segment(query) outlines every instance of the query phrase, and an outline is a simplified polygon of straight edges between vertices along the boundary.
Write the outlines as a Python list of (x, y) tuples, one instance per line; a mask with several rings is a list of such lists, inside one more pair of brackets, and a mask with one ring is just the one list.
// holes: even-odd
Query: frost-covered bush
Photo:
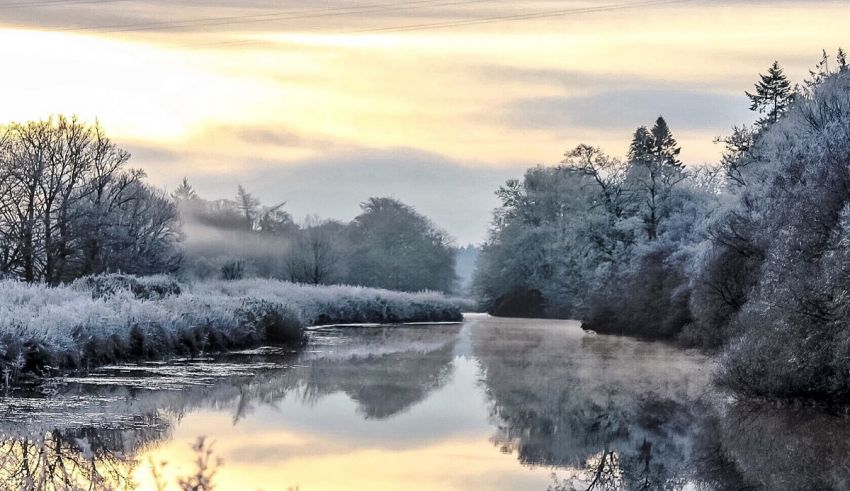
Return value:
[(266, 343), (296, 343), (302, 341), (305, 326), (338, 323), (383, 323), (457, 321), (463, 318), (458, 303), (437, 293), (426, 292), (413, 294), (366, 288), (305, 286), (271, 280), (217, 281), (183, 285), (168, 277), (138, 278), (118, 274), (82, 279), (69, 286), (51, 287), (8, 280), (0, 282), (0, 372), (8, 384), (25, 376), (41, 375), (68, 369), (85, 369), (105, 364), (180, 356), (255, 346)]
[(136, 298), (147, 299), (157, 299), (172, 295), (179, 295), (182, 290), (180, 282), (170, 275), (157, 275), (141, 277), (130, 275), (113, 273), (100, 275), (87, 276), (74, 281), (72, 287), (82, 291), (91, 291), (93, 298), (100, 298), (123, 291), (130, 291)]
[(314, 286), (262, 279), (248, 279), (236, 281), (217, 281), (201, 282), (191, 286), (191, 292), (196, 295), (207, 296), (246, 297), (256, 300), (263, 300), (297, 307), (298, 314), (306, 325), (315, 325), (345, 323), (380, 323), (460, 321), (462, 317), (460, 305), (468, 305), (435, 292), (407, 293), (362, 287), (346, 286)]
[[(759, 252), (746, 279), (748, 287), (736, 301), (740, 305), (727, 325), (732, 341), (724, 360), (718, 380), (737, 391), (765, 397), (816, 399), (842, 403), (850, 401), (850, 301), (847, 290), (850, 273), (850, 71), (829, 76), (808, 96), (801, 99), (781, 118), (761, 134), (754, 149), (759, 162), (748, 167), (748, 186), (742, 194), (739, 206), (729, 214), (741, 218), (744, 228), (727, 229), (725, 237), (732, 237)], [(748, 249), (728, 240), (718, 246), (721, 250)]]

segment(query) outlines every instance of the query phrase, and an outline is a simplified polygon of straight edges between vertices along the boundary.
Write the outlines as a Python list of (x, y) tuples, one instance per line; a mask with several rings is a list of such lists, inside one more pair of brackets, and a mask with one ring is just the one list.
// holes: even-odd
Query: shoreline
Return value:
[(5, 387), (35, 384), (48, 377), (89, 370), (107, 365), (190, 357), (269, 345), (301, 345), (306, 331), (330, 325), (462, 322), (461, 299), (452, 299), (435, 292), (407, 293), (359, 287), (302, 285), (273, 280), (210, 281), (184, 284), (165, 276), (141, 278), (120, 274), (85, 278), (70, 285), (54, 287), (0, 280), (0, 373)]

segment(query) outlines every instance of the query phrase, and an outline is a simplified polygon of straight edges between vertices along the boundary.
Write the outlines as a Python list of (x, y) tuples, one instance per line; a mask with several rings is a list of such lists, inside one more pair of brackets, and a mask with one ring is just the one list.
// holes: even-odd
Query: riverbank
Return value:
[(300, 344), (306, 327), (325, 324), (366, 323), (443, 322), (462, 320), (461, 302), (433, 292), (410, 293), (346, 286), (305, 286), (273, 280), (214, 281), (185, 284), (164, 276), (142, 278), (120, 275), (109, 275), (79, 280), (68, 286), (52, 287), (0, 280), (0, 371), (5, 385), (13, 385), (57, 373), (89, 369), (109, 364), (162, 359), (253, 347), (265, 344)]

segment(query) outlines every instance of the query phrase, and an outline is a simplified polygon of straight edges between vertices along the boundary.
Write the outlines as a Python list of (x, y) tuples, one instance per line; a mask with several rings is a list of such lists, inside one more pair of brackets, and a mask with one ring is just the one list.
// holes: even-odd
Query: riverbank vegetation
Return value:
[(35, 376), (120, 362), (186, 356), (269, 343), (299, 342), (306, 326), (335, 323), (380, 323), (458, 321), (470, 302), (450, 299), (429, 291), (452, 292), (458, 287), (453, 241), (431, 221), (406, 204), (392, 198), (371, 198), (362, 204), (362, 212), (348, 224), (311, 217), (297, 225), (281, 204), (265, 207), (240, 185), (234, 200), (204, 201), (186, 180), (172, 194), (148, 185), (144, 172), (129, 167), (130, 155), (106, 137), (101, 127), (61, 115), (41, 121), (16, 123), (0, 128), (0, 372), (6, 385)]
[(115, 363), (200, 354), (272, 343), (300, 343), (306, 326), (336, 323), (388, 323), (458, 321), (462, 319), (460, 304), (438, 293), (405, 293), (358, 287), (332, 286), (306, 286), (272, 280), (215, 281), (186, 284), (165, 276), (142, 278), (120, 275), (86, 277), (67, 285), (54, 287), (9, 280), (0, 282), (0, 370), (7, 385), (42, 375)]
[(686, 344), (722, 351), (721, 383), (745, 395), (785, 399), (800, 398), (842, 403), (850, 401), (850, 337), (847, 286), (850, 270), (850, 71), (843, 50), (834, 58), (825, 55), (802, 86), (794, 86), (775, 62), (747, 95), (760, 118), (753, 126), (736, 127), (730, 136), (717, 140), (727, 148), (721, 161), (713, 166), (685, 167), (679, 159), (680, 148), (662, 116), (652, 126), (637, 128), (625, 159), (616, 158), (591, 145), (580, 145), (567, 153), (559, 166), (530, 168), (522, 180), (510, 180), (497, 192), (502, 204), (495, 212), (491, 235), (482, 252), (475, 284), (483, 303), (495, 314), (581, 318), (594, 331), (658, 338), (674, 338)]

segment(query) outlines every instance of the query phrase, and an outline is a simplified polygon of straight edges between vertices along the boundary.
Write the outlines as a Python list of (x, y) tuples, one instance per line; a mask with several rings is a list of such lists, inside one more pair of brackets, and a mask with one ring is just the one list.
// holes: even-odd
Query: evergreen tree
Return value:
[(842, 48), (838, 48), (837, 57), (836, 55), (838, 66), (838, 72), (844, 72), (848, 70), (848, 65), (846, 53)]
[(649, 242), (655, 240), (658, 232), (658, 225), (664, 215), (663, 205), (673, 187), (684, 179), (684, 164), (678, 159), (681, 150), (664, 118), (659, 116), (651, 130), (643, 126), (637, 129), (630, 145), (629, 157), (630, 165), (628, 181), (638, 199)]
[(238, 208), (244, 217), (245, 223), (247, 230), (253, 230), (255, 221), (257, 217), (257, 209), (260, 203), (254, 196), (248, 193), (240, 184), (237, 189), (237, 200), (236, 200)]
[(659, 160), (660, 165), (667, 166), (672, 169), (682, 169), (683, 165), (679, 158), (681, 150), (670, 129), (663, 117), (659, 117), (650, 132), (652, 137), (653, 152)]
[(174, 200), (179, 202), (184, 201), (189, 201), (194, 200), (199, 198), (193, 187), (185, 176), (181, 183), (175, 190), (171, 195)]
[(776, 122), (792, 103), (796, 94), (790, 83), (779, 64), (775, 61), (768, 70), (768, 74), (760, 74), (760, 81), (755, 84), (755, 93), (745, 92), (751, 102), (750, 110), (766, 115), (756, 123), (763, 128)]

